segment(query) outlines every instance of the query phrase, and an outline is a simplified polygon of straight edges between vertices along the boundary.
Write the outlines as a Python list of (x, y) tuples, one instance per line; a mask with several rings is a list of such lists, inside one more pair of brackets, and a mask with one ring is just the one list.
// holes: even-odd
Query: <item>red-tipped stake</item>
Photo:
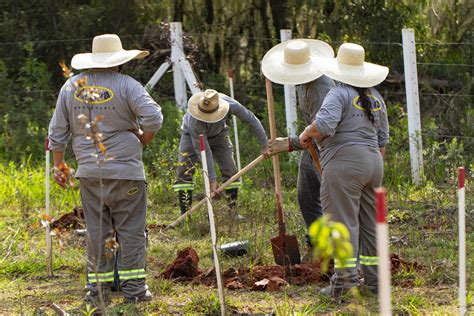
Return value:
[[(234, 133), (235, 146), (237, 165), (238, 171), (242, 170), (241, 169), (240, 151), (239, 146), (238, 128), (236, 116), (232, 114), (232, 121)], [(228, 70), (228, 77), (230, 92), (230, 96), (233, 100), (234, 99), (233, 78), (233, 74), (232, 70)], [(240, 179), (240, 183), (242, 181), (241, 177)]]
[(388, 227), (386, 219), (386, 192), (384, 188), (375, 188), (376, 200), (376, 226), (377, 248), (377, 255), (379, 259), (378, 266), (379, 292), (380, 315), (384, 316), (387, 315), (391, 315), (391, 277), (390, 270), (391, 266), (389, 254), (389, 248)]
[(464, 167), (458, 167), (458, 183), (459, 191), (458, 189), (459, 229), (459, 311), (460, 315), (466, 315), (466, 254), (465, 231), (465, 193), (464, 180), (465, 172)]
[[(45, 156), (45, 174), (46, 178), (45, 189), (45, 206), (46, 210), (45, 211), (48, 218), (50, 214), (50, 158), (49, 141), (47, 137), (44, 142)], [(52, 276), (52, 243), (49, 223), (47, 223), (46, 228), (46, 263), (47, 272), (48, 276)]]
[(221, 308), (221, 315), (226, 316), (226, 309), (224, 291), (221, 275), (221, 271), (218, 256), (217, 241), (215, 225), (214, 218), (213, 207), (211, 201), (211, 196), (210, 183), (208, 175), (207, 159), (205, 149), (205, 142), (204, 137), (201, 133), (200, 138), (200, 145), (201, 161), (203, 169), (203, 173), (207, 200), (208, 214), (210, 226), (213, 255), (213, 257), (217, 281), (218, 291)]

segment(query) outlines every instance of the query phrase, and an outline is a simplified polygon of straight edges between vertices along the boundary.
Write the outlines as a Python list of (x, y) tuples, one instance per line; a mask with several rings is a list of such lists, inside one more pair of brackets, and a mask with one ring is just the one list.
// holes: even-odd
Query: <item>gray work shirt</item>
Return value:
[[(298, 97), (299, 108), (303, 115), (304, 120), (307, 125), (310, 125), (313, 121), (324, 100), (324, 99), (327, 94), (335, 85), (334, 81), (326, 76), (324, 75), (308, 83), (296, 86), (296, 90)], [(304, 150), (305, 148), (300, 144), (298, 135), (294, 137), (291, 137), (292, 146), (294, 150)]]
[(228, 116), (234, 115), (241, 121), (249, 125), (251, 132), (255, 136), (262, 147), (266, 146), (268, 143), (268, 139), (265, 131), (261, 123), (252, 112), (235, 100), (225, 94), (219, 93), (219, 97), (229, 103), (229, 110), (227, 115), (220, 121), (213, 123), (207, 123), (196, 119), (187, 112), (184, 116), (181, 128), (183, 133), (191, 136), (192, 141), (196, 154), (200, 155), (199, 136), (201, 134), (205, 135), (206, 158), (208, 163), (209, 169), (208, 171), (210, 179), (215, 179), (216, 177), (213, 160), (212, 153), (207, 139), (218, 137), (227, 137), (229, 128), (226, 122)]
[[(142, 159), (143, 146), (137, 137), (129, 130), (138, 129), (140, 124), (143, 131), (157, 132), (161, 127), (163, 119), (160, 106), (151, 97), (140, 83), (131, 77), (113, 71), (103, 70), (90, 70), (70, 78), (63, 86), (59, 94), (55, 111), (49, 126), (49, 146), (51, 151), (64, 151), (70, 138), (72, 138), (72, 148), (79, 166), (75, 177), (132, 180), (145, 180), (145, 174)], [(98, 164), (97, 157), (102, 160), (104, 157), (92, 140), (86, 138), (85, 131), (78, 118), (81, 113), (93, 120), (99, 115), (103, 115), (103, 120), (99, 123), (100, 131), (103, 135), (102, 142), (105, 146), (108, 161)], [(94, 86), (100, 95), (99, 101), (88, 103), (81, 99), (78, 93), (80, 89), (76, 88), (73, 83), (87, 75), (87, 86)]]
[(331, 89), (324, 100), (322, 107), (318, 112), (315, 119), (315, 123), (319, 132), (324, 138), (319, 144), (321, 156), (321, 165), (324, 167), (331, 158), (336, 154), (338, 150), (345, 146), (358, 144), (365, 145), (376, 148), (384, 147), (389, 141), (389, 131), (386, 107), (382, 97), (377, 90), (373, 88), (368, 88), (367, 93), (372, 103), (372, 113), (375, 120), (375, 124), (371, 123), (359, 101), (359, 94), (353, 87), (343, 84)]

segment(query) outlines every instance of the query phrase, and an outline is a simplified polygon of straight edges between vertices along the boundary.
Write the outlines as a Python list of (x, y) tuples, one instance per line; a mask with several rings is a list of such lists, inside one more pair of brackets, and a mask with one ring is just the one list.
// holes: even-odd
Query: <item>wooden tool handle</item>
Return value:
[[(258, 157), (230, 178), (225, 182), (218, 187), (217, 192), (221, 192), (229, 185), (238, 179), (243, 175), (255, 167), (255, 166), (266, 158), (262, 155)], [(196, 211), (208, 200), (206, 196), (197, 203), (189, 210), (178, 218), (172, 223), (165, 227), (165, 229), (173, 228), (181, 222), (187, 217)], [(214, 194), (211, 194), (211, 198), (214, 197)]]
[(322, 170), (319, 158), (317, 152), (312, 143), (309, 143), (309, 144), (307, 148), (312, 158), (316, 168), (321, 176), (322, 176)]
[[(279, 162), (279, 156), (277, 155), (272, 156), (273, 161), (274, 177), (275, 189), (276, 205), (278, 213), (279, 230), (280, 236), (284, 236), (286, 233), (283, 210), (282, 205), (282, 197), (281, 182)], [(276, 139), (276, 124), (274, 108), (274, 103), (272, 89), (272, 83), (269, 79), (265, 79), (268, 109), (269, 123), (271, 141), (272, 140)]]

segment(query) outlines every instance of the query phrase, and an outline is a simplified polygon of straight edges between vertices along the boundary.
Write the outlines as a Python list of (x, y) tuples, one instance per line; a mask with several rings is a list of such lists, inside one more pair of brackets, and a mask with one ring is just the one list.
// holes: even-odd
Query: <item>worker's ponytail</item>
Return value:
[(371, 102), (367, 94), (367, 88), (354, 87), (358, 93), (359, 95), (359, 100), (368, 117), (372, 124), (375, 124), (375, 121), (374, 116), (372, 112), (372, 107)]

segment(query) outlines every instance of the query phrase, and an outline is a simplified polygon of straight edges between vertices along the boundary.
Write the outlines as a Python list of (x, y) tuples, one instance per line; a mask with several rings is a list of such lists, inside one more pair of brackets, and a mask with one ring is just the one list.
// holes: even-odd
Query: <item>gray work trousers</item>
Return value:
[(367, 286), (376, 288), (378, 286), (377, 271), (378, 259), (376, 249), (375, 196), (374, 189), (382, 185), (383, 173), (383, 159), (378, 149), (363, 145), (350, 145), (340, 149), (324, 168), (321, 190), (321, 197), (324, 214), (329, 214), (332, 220), (343, 223), (349, 231), (354, 253), (353, 257), (343, 262), (335, 262), (335, 273), (332, 279), (332, 283), (335, 287), (350, 288), (358, 284), (357, 263), (361, 266), (364, 277), (364, 281)]
[[(177, 173), (177, 180), (174, 186), (175, 191), (186, 191), (194, 189), (193, 178), (195, 171), (195, 164), (200, 161), (200, 157), (196, 152), (190, 135), (186, 133), (182, 133), (179, 146), (179, 153)], [(237, 168), (233, 156), (233, 146), (227, 131), (224, 133), (208, 139), (213, 158), (219, 166), (221, 173), (223, 183), (237, 173)], [(234, 189), (240, 187), (240, 182), (236, 181), (225, 189)]]
[[(114, 279), (115, 253), (112, 248), (114, 232), (119, 245), (119, 249), (117, 261), (117, 267), (123, 293), (125, 297), (133, 299), (142, 297), (145, 293), (147, 288), (145, 283), (146, 249), (146, 181), (102, 179), (102, 189), (99, 179), (80, 178), (81, 198), (85, 216), (87, 231), (87, 275), (90, 285), (89, 289), (93, 295), (98, 294), (98, 282), (108, 292)], [(102, 201), (104, 207), (100, 207)]]
[[(312, 158), (307, 150), (301, 152), (299, 164), (298, 178), (297, 182), (298, 204), (307, 228), (316, 220), (323, 215), (320, 196), (320, 176), (313, 164)], [(308, 235), (306, 235), (306, 241), (309, 246), (311, 246)]]

